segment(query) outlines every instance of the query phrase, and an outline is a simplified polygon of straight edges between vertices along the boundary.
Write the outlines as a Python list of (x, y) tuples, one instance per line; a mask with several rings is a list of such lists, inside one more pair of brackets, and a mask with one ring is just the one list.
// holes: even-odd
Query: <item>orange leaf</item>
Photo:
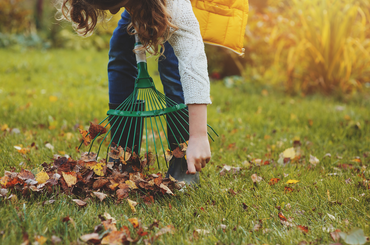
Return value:
[(279, 178), (272, 178), (269, 182), (268, 184), (270, 185), (274, 185), (278, 183), (280, 180)]
[(137, 218), (131, 218), (127, 220), (133, 225), (134, 229), (135, 228), (139, 227), (139, 222)]
[(119, 245), (123, 244), (122, 243), (122, 241), (126, 233), (121, 231), (111, 231), (109, 234), (102, 239), (101, 244)]
[(79, 129), (79, 131), (82, 136), (82, 140), (85, 146), (88, 146), (89, 145), (91, 141), (91, 137), (88, 133), (88, 131), (81, 129)]
[(148, 232), (144, 232), (143, 229), (144, 228), (140, 228), (137, 233), (139, 236), (143, 236), (148, 235)]
[(280, 220), (285, 221), (287, 221), (286, 217), (280, 212), (279, 211), (278, 215), (280, 219)]
[(302, 232), (307, 233), (308, 233), (309, 230), (307, 226), (303, 226), (299, 225), (297, 226)]
[(21, 184), (24, 182), (22, 181), (18, 178), (17, 177), (15, 178), (10, 179), (8, 176), (4, 176), (1, 180), (1, 185), (5, 187), (6, 188), (11, 188), (15, 186), (17, 184)]
[(284, 191), (285, 193), (289, 192), (293, 192), (295, 190), (292, 188), (288, 187), (284, 187)]

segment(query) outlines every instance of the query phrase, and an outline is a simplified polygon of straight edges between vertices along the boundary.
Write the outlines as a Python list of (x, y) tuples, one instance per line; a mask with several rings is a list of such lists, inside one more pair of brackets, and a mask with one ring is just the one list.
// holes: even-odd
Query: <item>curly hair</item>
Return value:
[[(131, 16), (131, 23), (128, 25), (127, 30), (130, 35), (138, 34), (140, 40), (143, 45), (143, 48), (152, 55), (156, 55), (160, 53), (159, 47), (163, 47), (163, 43), (169, 38), (172, 33), (178, 29), (177, 26), (171, 23), (171, 17), (167, 10), (166, 4), (166, 0), (126, 0), (127, 4), (124, 6)], [(56, 2), (57, 14), (59, 14), (58, 20), (66, 20), (72, 22), (74, 28), (79, 35), (86, 36), (92, 34), (98, 22), (106, 19), (106, 10), (107, 10), (116, 6), (123, 2), (123, 0), (55, 0)]]

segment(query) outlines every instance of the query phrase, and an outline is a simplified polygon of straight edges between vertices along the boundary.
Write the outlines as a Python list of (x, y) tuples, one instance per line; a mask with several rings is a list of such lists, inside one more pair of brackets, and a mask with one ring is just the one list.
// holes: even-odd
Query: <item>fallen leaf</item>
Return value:
[(88, 131), (81, 129), (79, 129), (79, 131), (82, 136), (82, 140), (85, 146), (88, 146), (91, 142), (92, 139), (91, 138), (88, 132)]
[(130, 181), (132, 180), (128, 180), (124, 182), (131, 188), (129, 189), (138, 189), (138, 188), (135, 183), (136, 182)]
[(284, 192), (286, 193), (289, 192), (287, 193), (292, 192), (295, 190), (289, 187), (284, 187)]
[(34, 180), (35, 178), (35, 177), (31, 171), (26, 170), (22, 169), (20, 173), (19, 173), (17, 177), (23, 180), (27, 180), (29, 179)]
[(138, 203), (127, 198), (128, 203), (133, 213), (136, 213), (136, 211), (135, 207)]
[(260, 183), (258, 182), (262, 181), (262, 177), (258, 176), (256, 175), (258, 174), (253, 174), (252, 173), (251, 178), (254, 184), (255, 183)]
[(35, 241), (38, 242), (39, 245), (43, 245), (47, 240), (47, 238), (42, 236), (35, 236)]
[(278, 218), (279, 216), (280, 220), (285, 221), (287, 221), (286, 217), (282, 214), (284, 213), (279, 212), (278, 214)]
[(120, 159), (121, 156), (123, 156), (124, 152), (123, 148), (121, 146), (115, 147), (110, 147), (110, 152), (108, 154), (109, 157), (113, 159)]
[(146, 196), (143, 200), (145, 204), (150, 205), (154, 203), (154, 199), (153, 196)]
[(294, 159), (296, 157), (296, 153), (294, 148), (293, 147), (286, 149), (283, 153), (283, 157), (286, 158)]
[(259, 231), (262, 226), (258, 223), (254, 225), (253, 230), (254, 231)]
[(234, 167), (226, 165), (225, 164), (219, 173), (221, 176), (225, 175), (226, 172), (233, 172), (231, 173), (235, 174), (239, 172), (241, 168), (239, 167)]
[(195, 229), (194, 231), (199, 235), (206, 235), (212, 233), (210, 231), (203, 229)]
[(96, 175), (100, 176), (104, 176), (104, 172), (103, 169), (105, 168), (103, 168), (105, 165), (105, 163), (101, 162), (102, 163), (98, 163), (91, 168), (94, 172)]
[(36, 176), (36, 181), (40, 184), (42, 184), (46, 182), (49, 178), (48, 174), (44, 171), (39, 172)]
[(140, 236), (140, 237), (148, 235), (148, 232), (144, 232), (143, 228), (139, 228), (139, 230), (137, 232), (138, 236)]
[(112, 225), (113, 224), (116, 224), (117, 223), (115, 218), (110, 215), (109, 213), (105, 212), (104, 211), (104, 216), (106, 220), (111, 220)]
[(5, 125), (1, 125), (0, 130), (1, 131), (5, 131), (9, 130), (9, 128), (7, 124), (3, 124)]
[(181, 143), (180, 142), (179, 146), (181, 150), (181, 151), (186, 152), (186, 151), (188, 147), (188, 141), (185, 142)]
[(182, 150), (181, 151), (179, 147), (178, 147), (172, 151), (172, 155), (176, 158), (182, 158), (186, 155), (185, 154)]
[(335, 221), (336, 220), (335, 216), (332, 215), (327, 213), (328, 217), (333, 220)]
[(74, 172), (62, 172), (62, 175), (64, 179), (68, 186), (69, 187), (71, 187), (77, 183), (77, 174)]
[(82, 154), (81, 152), (81, 157), (80, 159), (85, 162), (96, 162), (97, 160), (97, 154), (92, 152), (83, 152)]
[(49, 143), (48, 143), (44, 145), (46, 146), (45, 147), (51, 150), (54, 150), (54, 146)]
[(116, 192), (116, 193), (118, 200), (121, 200), (128, 197), (129, 195), (129, 189), (118, 189)]
[(93, 139), (97, 136), (100, 135), (105, 134), (107, 132), (106, 128), (98, 124), (96, 124), (92, 122), (90, 122), (89, 132), (90, 134), (90, 138)]
[(105, 194), (101, 192), (93, 192), (94, 195), (99, 198), (101, 202), (107, 197), (107, 194)]
[(364, 234), (364, 232), (363, 230), (358, 228), (355, 228), (353, 229), (347, 233), (341, 232), (339, 232), (340, 237), (348, 244), (355, 245), (361, 245), (366, 243), (367, 242), (367, 238)]
[(93, 189), (95, 189), (95, 190), (103, 188), (108, 182), (109, 184), (109, 180), (105, 179), (99, 179), (93, 183)]
[(100, 243), (99, 234), (97, 233), (93, 233), (89, 234), (86, 234), (81, 236), (80, 239), (84, 242), (90, 242), (94, 244)]
[(345, 180), (346, 184), (349, 184), (353, 181), (349, 178)]
[(271, 179), (270, 180), (268, 184), (270, 185), (274, 185), (276, 184), (281, 180), (278, 178), (273, 178)]
[(334, 242), (335, 240), (335, 242), (339, 241), (340, 237), (340, 230), (336, 230), (336, 231), (330, 233), (330, 235)]
[(175, 229), (173, 225), (168, 225), (164, 227), (159, 230), (155, 235), (156, 239), (157, 238), (162, 235), (168, 233), (172, 233), (170, 234), (174, 233)]
[(162, 183), (160, 184), (160, 188), (166, 191), (166, 193), (173, 195), (174, 195), (172, 191), (165, 185)]
[(101, 244), (119, 245), (121, 245), (123, 239), (126, 234), (125, 232), (119, 231), (113, 231), (109, 232), (107, 236), (106, 236), (102, 239)]
[(0, 191), (0, 198), (1, 196), (4, 197), (7, 195), (8, 191), (8, 189), (1, 188)]
[(131, 156), (131, 153), (130, 153), (126, 151), (123, 155), (122, 153), (122, 157), (121, 155), (119, 158), (122, 164), (127, 165), (127, 161), (130, 160)]
[(43, 206), (49, 204), (51, 204), (55, 202), (55, 200), (51, 199), (52, 200), (47, 200), (42, 203)]
[(167, 162), (169, 162), (173, 157), (172, 152), (168, 149), (166, 149), (165, 154), (166, 163)]
[(77, 205), (81, 207), (85, 207), (87, 204), (87, 203), (81, 200), (77, 199), (72, 199), (72, 201), (74, 201)]
[(314, 156), (310, 155), (310, 157), (309, 161), (312, 165), (316, 166), (319, 162), (319, 159)]
[(52, 235), (51, 240), (52, 244), (62, 243), (60, 242), (62, 242), (61, 238), (58, 237), (54, 235)]
[(289, 180), (285, 183), (288, 184), (295, 184), (301, 181), (297, 180)]
[(297, 226), (299, 230), (300, 229), (302, 232), (307, 233), (308, 233), (309, 230), (307, 226), (303, 226), (299, 225)]
[(135, 228), (139, 227), (139, 222), (137, 218), (129, 218), (128, 220), (133, 226)]
[(112, 219), (107, 219), (109, 220), (103, 220), (102, 223), (104, 227), (105, 230), (116, 231), (117, 231), (116, 223), (115, 222), (114, 224)]

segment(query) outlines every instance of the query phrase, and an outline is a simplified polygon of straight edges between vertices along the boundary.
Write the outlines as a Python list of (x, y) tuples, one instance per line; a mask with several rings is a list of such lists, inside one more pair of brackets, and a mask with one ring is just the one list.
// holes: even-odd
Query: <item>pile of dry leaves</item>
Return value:
[[(135, 192), (143, 198), (145, 203), (150, 203), (154, 202), (154, 197), (168, 194), (173, 195), (174, 189), (180, 189), (186, 184), (177, 181), (173, 178), (163, 178), (161, 173), (156, 174), (146, 175), (141, 172), (147, 161), (146, 157), (139, 157), (129, 149), (124, 153), (122, 147), (112, 147), (109, 153), (110, 159), (116, 159), (115, 161), (106, 163), (105, 159), (98, 161), (95, 153), (82, 153), (80, 160), (75, 160), (71, 158), (55, 156), (52, 163), (42, 163), (42, 171), (31, 171), (23, 169), (19, 172), (11, 171), (5, 171), (4, 175), (0, 180), (1, 189), (0, 196), (6, 197), (10, 189), (21, 192), (23, 196), (28, 196), (32, 193), (38, 193), (49, 192), (47, 193), (63, 192), (68, 195), (73, 194), (81, 198), (93, 195), (98, 197), (102, 202), (109, 194), (112, 198), (116, 198), (117, 202), (128, 198), (130, 192)], [(82, 206), (87, 204), (79, 199), (74, 199), (77, 204)], [(126, 171), (130, 167), (130, 172)]]

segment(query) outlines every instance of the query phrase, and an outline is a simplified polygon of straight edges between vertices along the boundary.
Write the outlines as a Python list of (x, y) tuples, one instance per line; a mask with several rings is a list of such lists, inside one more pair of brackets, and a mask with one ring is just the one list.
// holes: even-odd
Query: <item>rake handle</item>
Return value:
[(144, 46), (141, 43), (139, 38), (137, 34), (135, 34), (135, 42), (134, 51), (136, 56), (137, 64), (142, 63), (147, 63), (146, 56), (146, 54), (145, 49), (141, 48)]

